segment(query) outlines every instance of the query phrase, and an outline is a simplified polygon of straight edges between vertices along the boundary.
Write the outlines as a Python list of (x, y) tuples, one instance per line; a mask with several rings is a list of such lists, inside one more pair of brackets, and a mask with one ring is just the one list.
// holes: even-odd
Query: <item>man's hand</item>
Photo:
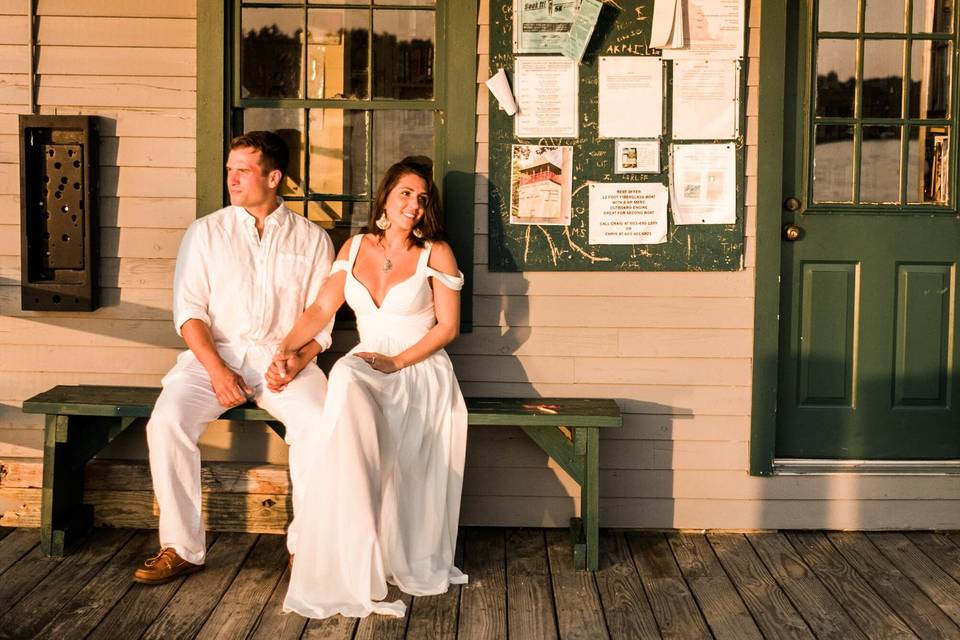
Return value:
[(226, 409), (244, 404), (253, 393), (241, 376), (225, 365), (211, 373), (211, 382), (219, 403)]
[(278, 353), (274, 358), (264, 376), (267, 382), (267, 388), (276, 393), (281, 392), (306, 366), (312, 358), (305, 354), (301, 353), (286, 353)]

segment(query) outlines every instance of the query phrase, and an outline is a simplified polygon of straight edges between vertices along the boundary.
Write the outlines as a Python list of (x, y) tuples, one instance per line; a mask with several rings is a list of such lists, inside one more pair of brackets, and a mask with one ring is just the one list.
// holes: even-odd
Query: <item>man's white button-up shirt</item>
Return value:
[[(329, 274), (335, 254), (333, 244), (326, 232), (314, 223), (292, 212), (281, 203), (265, 220), (262, 238), (258, 234), (253, 216), (240, 207), (230, 206), (195, 221), (188, 228), (179, 248), (173, 286), (173, 315), (178, 335), (185, 321), (195, 318), (208, 323), (219, 354), (229, 366), (236, 368), (241, 365), (247, 352), (254, 347), (273, 350), (290, 330), (304, 309), (313, 302)], [(314, 339), (325, 349), (331, 345), (332, 320)]]

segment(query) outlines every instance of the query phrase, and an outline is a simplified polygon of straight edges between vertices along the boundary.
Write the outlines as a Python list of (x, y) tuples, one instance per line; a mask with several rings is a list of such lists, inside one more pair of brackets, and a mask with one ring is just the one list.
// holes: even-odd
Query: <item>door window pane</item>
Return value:
[(434, 145), (434, 111), (425, 111), (384, 110), (373, 113), (373, 152), (374, 170), (373, 181), (377, 185), (389, 166), (407, 156), (419, 155), (432, 157)]
[(296, 9), (244, 8), (241, 13), (241, 97), (283, 98), (301, 98), (303, 93), (302, 75), (304, 16), (303, 11)]
[(947, 204), (949, 195), (949, 128), (940, 126), (910, 127), (909, 138), (907, 192), (906, 196), (909, 203), (922, 203)]
[(304, 173), (304, 111), (297, 109), (246, 109), (243, 113), (244, 132), (263, 130), (274, 131), (280, 135), (288, 145), (290, 156), (287, 173), (284, 177), (280, 190), (280, 195), (303, 196), (302, 188)]
[(311, 193), (362, 195), (368, 193), (367, 178), (367, 112), (359, 110), (311, 109), (310, 114), (310, 189)]
[(948, 33), (952, 32), (953, 16), (953, 7), (955, 0), (913, 0), (912, 29), (914, 33)]
[(873, 117), (900, 118), (902, 113), (902, 80), (904, 40), (868, 40), (864, 42), (863, 81), (863, 96), (862, 117), (867, 118)]
[(857, 32), (858, 1), (854, 0), (820, 0), (818, 8), (818, 32)]
[(817, 63), (817, 82), (816, 115), (828, 117), (850, 117), (854, 115), (856, 55), (856, 42), (849, 40), (822, 40), (818, 42)]
[(865, 0), (865, 14), (864, 27), (866, 32), (890, 32), (903, 33), (904, 27), (905, 9), (903, 0)]
[(816, 141), (813, 160), (813, 200), (818, 203), (829, 202), (852, 202), (853, 190), (853, 128), (845, 125), (821, 125), (816, 127)]
[(435, 29), (435, 12), (420, 10), (375, 10), (373, 15), (374, 35), (374, 84), (373, 88), (374, 96), (378, 98), (409, 99), (430, 99), (434, 96), (433, 81)]
[(864, 126), (862, 130), (861, 147), (860, 203), (899, 203), (900, 169), (901, 148), (900, 143), (900, 126)]
[(369, 12), (365, 10), (330, 9), (326, 10), (309, 10), (308, 15), (307, 71), (307, 89), (309, 98), (367, 98), (368, 56), (368, 22)]
[(952, 60), (952, 43), (941, 41), (919, 40), (912, 43), (911, 72), (910, 118), (949, 118), (950, 91)]

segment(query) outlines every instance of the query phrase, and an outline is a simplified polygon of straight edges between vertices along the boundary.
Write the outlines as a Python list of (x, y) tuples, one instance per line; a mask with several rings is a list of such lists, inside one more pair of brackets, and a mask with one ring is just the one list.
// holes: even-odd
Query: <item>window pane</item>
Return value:
[(904, 40), (867, 40), (864, 44), (864, 67), (862, 116), (866, 118), (873, 117), (888, 117), (899, 118), (902, 114), (902, 77)]
[(949, 118), (952, 50), (952, 43), (940, 41), (914, 41), (912, 46), (911, 73), (910, 117), (929, 118)]
[(308, 219), (315, 221), (328, 231), (335, 246), (339, 248), (349, 237), (358, 233), (365, 227), (369, 218), (370, 202), (309, 201), (307, 205), (307, 215)]
[(327, 5), (336, 4), (341, 5), (345, 4), (350, 5), (370, 5), (370, 0), (308, 0), (307, 4), (314, 5)]
[(857, 18), (858, 4), (856, 0), (820, 0), (818, 10), (818, 31), (823, 32), (829, 31), (836, 32), (857, 32)]
[(416, 5), (425, 6), (431, 6), (436, 4), (435, 0), (374, 0), (374, 4), (381, 5), (408, 5), (412, 6)]
[(310, 114), (310, 187), (311, 193), (362, 195), (368, 193), (367, 178), (367, 144), (368, 132), (366, 111), (330, 109), (311, 109)]
[(411, 99), (430, 99), (434, 96), (433, 81), (435, 27), (435, 15), (434, 11), (414, 10), (376, 10), (373, 17), (374, 31), (374, 96), (378, 98)]
[(302, 41), (304, 11), (295, 9), (246, 8), (242, 10), (241, 25), (242, 32), (241, 55), (241, 97), (302, 98)]
[(280, 195), (303, 195), (302, 187), (304, 172), (304, 114), (302, 110), (290, 109), (246, 109), (243, 113), (244, 132), (259, 130), (275, 131), (283, 138), (289, 147), (290, 159), (287, 172), (281, 185)]
[(816, 127), (816, 141), (813, 160), (813, 200), (818, 203), (827, 202), (852, 202), (853, 144), (853, 128), (845, 125), (822, 125)]
[(365, 10), (326, 9), (308, 11), (307, 82), (308, 98), (367, 98), (369, 12)]
[(865, 18), (864, 23), (866, 32), (893, 32), (902, 33), (904, 29), (905, 8), (903, 0), (865, 0)]
[(948, 200), (949, 168), (949, 127), (933, 127), (923, 126), (921, 127), (910, 127), (907, 199), (908, 203), (923, 203), (946, 204)]
[(856, 58), (856, 42), (849, 40), (822, 40), (818, 42), (817, 65), (817, 85), (816, 112), (817, 116), (852, 117), (854, 113)]
[(914, 33), (951, 33), (953, 21), (952, 10), (955, 0), (913, 0), (912, 28)]
[(421, 155), (433, 158), (434, 152), (434, 111), (425, 111), (384, 110), (373, 112), (373, 151), (374, 171), (373, 180), (376, 185), (390, 165), (408, 156)]
[(899, 203), (900, 169), (901, 149), (900, 144), (900, 126), (863, 126), (862, 131), (860, 185), (860, 203), (886, 203), (895, 204)]

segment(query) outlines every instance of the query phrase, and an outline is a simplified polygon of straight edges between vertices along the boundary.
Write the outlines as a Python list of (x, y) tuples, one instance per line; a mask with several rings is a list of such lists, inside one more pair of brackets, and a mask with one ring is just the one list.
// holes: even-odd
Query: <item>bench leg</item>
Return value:
[(43, 480), (41, 507), (41, 549), (45, 556), (63, 556), (68, 546), (91, 529), (93, 524), (93, 507), (83, 503), (85, 464), (114, 438), (134, 422), (135, 418), (47, 415), (45, 429)]
[(69, 440), (69, 417), (61, 415), (46, 416), (41, 514), (41, 549), (44, 556), (62, 557), (69, 541), (86, 533), (92, 525), (92, 508), (83, 506), (83, 465), (77, 465)]
[(577, 570), (594, 570), (598, 569), (599, 543), (599, 430), (595, 428), (578, 428), (574, 435), (574, 448), (576, 454), (582, 462), (583, 472), (581, 486), (581, 518), (571, 518), (571, 533), (574, 543), (574, 565)]

